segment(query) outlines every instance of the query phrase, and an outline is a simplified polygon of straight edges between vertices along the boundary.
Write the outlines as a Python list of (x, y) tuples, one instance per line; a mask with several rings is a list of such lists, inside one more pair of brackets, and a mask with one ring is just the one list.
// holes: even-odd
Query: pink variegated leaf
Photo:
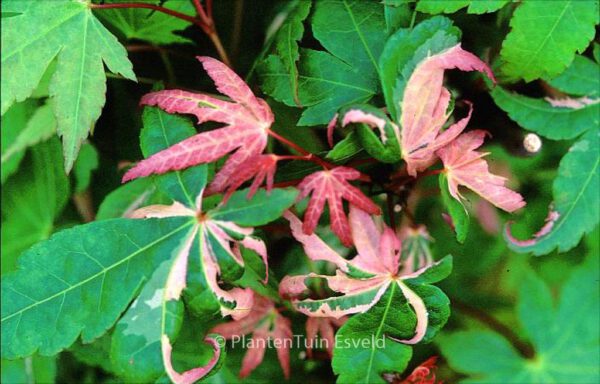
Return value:
[(182, 373), (177, 372), (172, 365), (172, 346), (168, 336), (163, 334), (161, 339), (161, 343), (163, 362), (167, 373), (172, 382), (176, 384), (193, 384), (207, 375), (213, 370), (219, 361), (222, 347), (217, 340), (209, 335), (204, 341), (213, 348), (213, 355), (207, 364), (201, 367), (191, 369)]
[[(308, 317), (305, 324), (307, 343), (308, 341), (307, 350), (307, 354), (308, 358), (312, 358), (313, 349), (317, 349), (319, 347), (324, 347), (330, 357), (332, 357), (335, 344), (335, 329), (341, 327), (347, 319), (346, 317), (338, 318)], [(323, 342), (319, 343), (317, 342), (317, 334)]]
[[(410, 338), (396, 340), (406, 344), (415, 344), (437, 331), (445, 321), (436, 316), (433, 323), (429, 322), (430, 306), (432, 311), (447, 311), (447, 298), (436, 288), (422, 288), (421, 285), (434, 283), (446, 277), (451, 269), (451, 257), (447, 257), (438, 262), (434, 262), (427, 244), (431, 239), (423, 227), (402, 231), (408, 246), (403, 246), (398, 235), (390, 228), (375, 220), (361, 209), (350, 207), (350, 224), (352, 236), (358, 253), (354, 258), (347, 260), (333, 250), (316, 235), (306, 235), (301, 229), (299, 219), (289, 212), (284, 215), (290, 223), (293, 236), (302, 243), (305, 251), (311, 260), (330, 261), (338, 267), (336, 274), (332, 276), (313, 273), (296, 276), (287, 276), (280, 282), (279, 291), (281, 297), (290, 299), (295, 309), (311, 317), (325, 317), (340, 318), (347, 315), (366, 312), (377, 303), (388, 292), (401, 295), (416, 317), (415, 330)], [(310, 284), (313, 279), (321, 279), (335, 295), (307, 296), (311, 293)], [(432, 291), (438, 292), (442, 297), (431, 298)], [(314, 328), (310, 328), (310, 332), (314, 333)], [(426, 297), (419, 297), (426, 292)]]
[(586, 106), (600, 103), (600, 98), (591, 98), (586, 96), (579, 98), (572, 98), (568, 97), (560, 99), (555, 99), (548, 97), (544, 99), (554, 107), (562, 108), (579, 109), (586, 107)]
[(213, 183), (207, 190), (207, 194), (219, 192), (215, 189), (222, 189), (226, 191), (223, 200), (224, 204), (234, 192), (243, 184), (250, 179), (254, 178), (247, 195), (249, 200), (255, 194), (266, 178), (266, 187), (267, 193), (271, 191), (273, 187), (275, 174), (277, 165), (277, 156), (272, 154), (266, 155), (261, 154), (251, 157), (237, 167), (234, 175), (225, 180), (222, 185)]
[(448, 117), (447, 111), (451, 96), (449, 91), (443, 86), (444, 74), (445, 70), (456, 68), (465, 71), (477, 71), (485, 73), (491, 80), (495, 81), (493, 74), (487, 64), (482, 61), (476, 56), (464, 50), (459, 44), (442, 52), (429, 57), (420, 62), (412, 73), (404, 90), (400, 122), (402, 127), (401, 140), (401, 146), (403, 157), (407, 164), (408, 173), (413, 176), (433, 164), (435, 160), (435, 151), (450, 142), (460, 134), (467, 124), (471, 113), (442, 133), (440, 132)]
[(217, 325), (210, 331), (221, 335), (226, 339), (231, 339), (234, 337), (244, 336), (252, 333), (252, 337), (249, 343), (249, 347), (243, 359), (241, 369), (239, 374), (241, 378), (247, 377), (263, 360), (265, 351), (265, 347), (269, 338), (275, 340), (274, 344), (277, 348), (277, 353), (280, 364), (286, 378), (289, 378), (290, 373), (289, 358), (289, 351), (293, 338), (291, 327), (291, 322), (280, 314), (272, 301), (262, 296), (256, 295), (255, 302), (249, 314), (245, 317), (241, 319)]
[(450, 194), (459, 201), (463, 198), (458, 189), (459, 186), (464, 186), (470, 189), (497, 207), (509, 212), (513, 212), (526, 205), (521, 195), (505, 187), (506, 179), (490, 173), (486, 162), (483, 158), (487, 153), (474, 151), (483, 144), (486, 131), (477, 130), (463, 134), (445, 147), (437, 151), (437, 155), (442, 159), (447, 177)]
[(225, 124), (225, 127), (198, 134), (182, 141), (141, 161), (124, 175), (123, 182), (137, 178), (187, 168), (195, 165), (213, 162), (232, 152), (222, 169), (218, 172), (209, 188), (212, 193), (220, 192), (237, 183), (231, 181), (242, 166), (255, 156), (260, 154), (267, 145), (268, 131), (274, 119), (271, 111), (265, 101), (255, 97), (247, 85), (232, 71), (225, 65), (214, 59), (206, 57), (198, 57), (207, 72), (215, 82), (218, 90), (231, 98), (234, 102), (226, 101), (205, 95), (178, 90), (168, 90), (150, 93), (142, 98), (141, 103), (145, 105), (155, 105), (171, 113), (182, 113), (195, 115), (200, 123), (211, 121)]
[(557, 222), (561, 215), (555, 210), (550, 210), (544, 224), (540, 230), (534, 234), (532, 238), (527, 240), (520, 240), (516, 238), (512, 235), (511, 228), (512, 223), (508, 223), (505, 228), (505, 234), (511, 244), (520, 247), (527, 247), (535, 245), (539, 239), (550, 233), (554, 227), (555, 223)]
[(350, 205), (372, 214), (381, 214), (381, 209), (357, 188), (351, 185), (348, 181), (360, 179), (361, 175), (357, 170), (346, 167), (337, 167), (333, 169), (316, 172), (306, 177), (298, 186), (300, 192), (299, 199), (312, 195), (305, 213), (303, 229), (305, 233), (309, 235), (313, 233), (323, 212), (326, 201), (329, 207), (331, 229), (340, 239), (345, 246), (352, 246), (352, 241), (348, 221), (343, 206), (343, 200), (347, 200)]

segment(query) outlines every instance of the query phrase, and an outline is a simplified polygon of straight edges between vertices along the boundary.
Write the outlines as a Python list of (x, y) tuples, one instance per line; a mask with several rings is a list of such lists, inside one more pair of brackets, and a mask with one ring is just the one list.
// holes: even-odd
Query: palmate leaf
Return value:
[(87, 142), (82, 145), (80, 153), (73, 167), (76, 183), (74, 190), (75, 193), (82, 193), (90, 186), (93, 171), (97, 169), (99, 165), (99, 156), (95, 147), (91, 143)]
[(283, 59), (279, 55), (271, 55), (258, 67), (263, 81), (263, 91), (275, 99), (291, 106), (297, 106), (297, 100), (305, 108), (299, 121), (298, 125), (315, 125), (327, 123), (339, 108), (348, 104), (365, 102), (377, 93), (378, 73), (377, 60), (385, 42), (386, 30), (383, 6), (376, 1), (352, 0), (327, 0), (316, 2), (312, 20), (313, 34), (329, 52), (301, 49), (298, 65), (298, 97), (290, 89), (291, 78), (296, 73), (291, 73), (284, 64), (287, 59)]
[(178, 249), (182, 240), (191, 228), (192, 223), (184, 218), (172, 218), (161, 220), (144, 220), (116, 219), (90, 223), (57, 233), (48, 240), (37, 244), (19, 259), (18, 271), (2, 277), (2, 356), (6, 358), (16, 358), (30, 355), (38, 350), (41, 355), (52, 355), (71, 345), (81, 333), (83, 342), (88, 342), (100, 336), (111, 326), (134, 297), (143, 282), (148, 279), (158, 265)]
[[(100, 19), (109, 23), (117, 29), (128, 39), (136, 39), (148, 41), (158, 45), (180, 43), (191, 43), (189, 39), (179, 35), (173, 32), (182, 30), (191, 25), (189, 22), (171, 16), (163, 13), (148, 9), (136, 8), (130, 8), (126, 9), (107, 9), (97, 13)], [(195, 11), (192, 1), (172, 0), (163, 1), (157, 0), (142, 0), (141, 2), (162, 6), (175, 11), (193, 16)], [(113, 3), (126, 2), (122, 0), (111, 0), (104, 3)]]
[(157, 192), (157, 187), (152, 179), (147, 178), (133, 181), (117, 188), (107, 195), (100, 205), (96, 215), (96, 220), (104, 220), (112, 218), (127, 217), (133, 212), (140, 207), (153, 204), (167, 203), (171, 200)]
[(530, 240), (516, 240), (510, 233), (510, 229), (507, 225), (505, 236), (511, 249), (518, 252), (531, 252), (537, 255), (547, 254), (556, 248), (562, 253), (576, 246), (584, 234), (592, 231), (598, 223), (600, 212), (600, 198), (598, 194), (598, 187), (600, 183), (600, 140), (597, 129), (590, 129), (569, 150), (559, 164), (558, 175), (553, 184), (553, 194), (554, 202), (544, 227)]
[(332, 362), (332, 368), (338, 376), (337, 383), (385, 383), (381, 374), (392, 372), (403, 372), (412, 356), (412, 348), (406, 344), (398, 343), (387, 337), (404, 338), (410, 331), (411, 322), (404, 321), (411, 316), (406, 312), (406, 302), (394, 284), (385, 294), (375, 306), (365, 313), (356, 315), (349, 319), (336, 334), (336, 341)]
[(0, 175), (2, 185), (9, 176), (18, 170), (19, 165), (25, 154), (25, 151), (16, 151), (10, 156), (6, 156), (6, 153), (26, 126), (29, 119), (35, 109), (35, 100), (26, 100), (26, 101), (14, 104), (1, 118), (2, 129), (1, 130), (1, 150), (2, 156), (1, 160)]
[(303, 231), (309, 235), (313, 233), (323, 212), (326, 202), (329, 208), (331, 229), (340, 239), (345, 246), (352, 246), (352, 241), (349, 224), (344, 211), (343, 200), (349, 201), (350, 206), (368, 213), (377, 215), (381, 214), (381, 209), (359, 189), (349, 183), (349, 181), (359, 179), (361, 175), (356, 169), (345, 167), (337, 167), (332, 169), (315, 172), (304, 178), (298, 186), (300, 191), (299, 200), (311, 195), (304, 217)]
[[(284, 297), (291, 297), (294, 308), (309, 316), (340, 318), (345, 315), (365, 312), (381, 301), (383, 296), (389, 291), (402, 297), (403, 305), (395, 309), (405, 314), (394, 312), (396, 317), (401, 316), (407, 327), (402, 337), (394, 337), (396, 341), (408, 344), (415, 344), (422, 341), (429, 341), (448, 318), (448, 300), (441, 291), (429, 284), (442, 280), (449, 274), (452, 267), (452, 257), (447, 257), (438, 262), (433, 261), (426, 245), (425, 249), (414, 246), (403, 247), (398, 237), (390, 228), (375, 222), (367, 213), (355, 208), (350, 209), (350, 226), (358, 254), (350, 260), (345, 259), (316, 235), (306, 235), (298, 218), (289, 212), (284, 215), (290, 223), (293, 236), (301, 243), (308, 257), (314, 261), (329, 261), (338, 267), (335, 276), (321, 275), (311, 273), (307, 275), (287, 276), (281, 282), (279, 292)], [(320, 279), (327, 283), (330, 289), (338, 294), (316, 299), (300, 297), (309, 291), (308, 284), (311, 279)], [(403, 241), (410, 245), (422, 238), (423, 234), (417, 231), (406, 236)]]
[(287, 380), (290, 376), (290, 351), (291, 345), (289, 342), (293, 337), (290, 320), (280, 314), (275, 307), (275, 303), (268, 299), (260, 296), (256, 296), (254, 305), (249, 315), (240, 320), (219, 324), (210, 331), (219, 334), (227, 340), (237, 337), (245, 336), (251, 333), (251, 342), (254, 342), (253, 346), (249, 347), (244, 357), (239, 374), (240, 378), (245, 378), (258, 366), (262, 363), (267, 347), (267, 342), (270, 337), (275, 343), (279, 363)]
[(448, 189), (453, 198), (459, 201), (463, 198), (459, 191), (459, 186), (467, 187), (497, 207), (508, 212), (513, 212), (525, 206), (525, 202), (521, 195), (505, 187), (506, 179), (502, 177), (492, 174), (489, 170), (487, 162), (483, 158), (487, 153), (475, 151), (482, 145), (487, 132), (479, 130), (475, 130), (463, 134), (436, 152), (443, 162), (448, 184)]
[(597, 127), (600, 123), (600, 99), (595, 98), (589, 99), (589, 103), (583, 103), (576, 108), (568, 107), (553, 106), (550, 101), (546, 100), (533, 98), (509, 92), (501, 87), (496, 87), (490, 92), (496, 104), (502, 109), (507, 112), (510, 118), (526, 129), (553, 140), (573, 139), (590, 128)]
[(503, 43), (500, 54), (504, 63), (501, 68), (503, 73), (513, 79), (522, 79), (529, 81), (542, 77), (551, 78), (560, 74), (572, 62), (576, 52), (582, 53), (586, 48), (595, 35), (595, 26), (599, 21), (598, 1), (580, 1), (566, 0), (547, 2), (528, 0), (522, 3), (515, 11), (510, 23), (511, 30)]
[(54, 223), (61, 213), (69, 198), (69, 181), (62, 166), (60, 141), (54, 136), (51, 140), (33, 146), (19, 173), (10, 178), (3, 188), (2, 199), (2, 211), (4, 217), (1, 230), (2, 264), (3, 272), (11, 271), (15, 269), (17, 257), (28, 248), (34, 244), (49, 237), (54, 228)]
[(180, 90), (168, 90), (155, 92), (145, 95), (141, 102), (146, 105), (156, 105), (168, 112), (192, 114), (196, 116), (199, 123), (210, 121), (226, 124), (224, 127), (192, 136), (154, 154), (138, 163), (123, 176), (123, 181), (128, 181), (136, 178), (188, 168), (195, 165), (210, 163), (232, 153), (209, 186), (207, 192), (218, 193), (228, 188), (236, 179), (236, 175), (241, 165), (255, 156), (261, 154), (267, 145), (268, 131), (274, 119), (270, 108), (265, 101), (256, 97), (245, 82), (234, 72), (224, 64), (210, 57), (198, 57), (210, 77), (214, 80), (218, 90), (235, 102), (226, 101), (202, 94), (198, 94)]
[(68, 172), (73, 165), (81, 144), (98, 118), (105, 101), (106, 81), (103, 63), (113, 72), (120, 74), (129, 79), (136, 80), (125, 50), (93, 15), (88, 3), (74, 0), (42, 1), (25, 0), (21, 1), (10, 0), (2, 3), (2, 12), (14, 12), (18, 15), (3, 19), (2, 38), (2, 69), (11, 76), (3, 76), (1, 84), (2, 97), (1, 110), (2, 114), (16, 101), (21, 101), (30, 96), (40, 81), (50, 62), (56, 58), (57, 64), (50, 85), (50, 96), (57, 122), (57, 132), (63, 139), (63, 151), (65, 159), (65, 167)]
[(492, 331), (472, 330), (457, 332), (448, 336), (442, 334), (437, 342), (452, 369), (470, 376), (462, 383), (539, 383), (543, 382), (570, 383), (591, 383), (600, 381), (600, 358), (598, 353), (600, 301), (597, 272), (599, 267), (597, 254), (590, 254), (586, 262), (574, 270), (562, 289), (558, 303), (554, 306), (551, 289), (530, 269), (523, 280), (520, 284), (520, 292), (517, 307), (517, 314), (526, 335), (535, 348), (535, 357), (531, 359), (524, 358), (513, 348), (505, 338)]
[(416, 9), (417, 11), (431, 14), (448, 13), (453, 13), (463, 8), (468, 6), (467, 13), (472, 14), (480, 14), (498, 11), (500, 9), (510, 1), (508, 0), (419, 0)]

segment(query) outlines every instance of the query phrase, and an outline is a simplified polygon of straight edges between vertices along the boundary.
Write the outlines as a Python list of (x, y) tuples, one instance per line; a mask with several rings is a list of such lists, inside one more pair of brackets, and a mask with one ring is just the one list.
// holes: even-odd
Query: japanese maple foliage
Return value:
[[(202, 133), (187, 139), (140, 162), (123, 176), (123, 181), (185, 168), (215, 161), (233, 151), (210, 185), (209, 192), (220, 192), (231, 186), (244, 163), (262, 152), (267, 145), (268, 131), (274, 119), (270, 107), (261, 99), (255, 97), (248, 85), (223, 63), (209, 57), (198, 57), (208, 74), (215, 82), (217, 90), (232, 99), (233, 103), (202, 94), (198, 94), (179, 90), (168, 90), (151, 93), (142, 97), (141, 104), (158, 106), (169, 113), (195, 114), (199, 124), (210, 120), (227, 125), (225, 127)], [(243, 174), (248, 172), (242, 168)]]
[(234, 337), (239, 337), (251, 334), (252, 336), (248, 342), (249, 346), (243, 360), (239, 375), (242, 379), (246, 377), (263, 361), (267, 346), (272, 345), (276, 346), (278, 359), (286, 379), (290, 378), (290, 355), (291, 341), (293, 337), (290, 320), (280, 314), (271, 300), (261, 296), (256, 296), (252, 309), (247, 316), (241, 319), (217, 325), (210, 331), (219, 334), (229, 341)]
[[(253, 383), (293, 381), (311, 383), (438, 384), (444, 382), (600, 382), (600, 299), (597, 276), (600, 166), (600, 46), (597, 42), (598, 1), (319, 0), (236, 2), (205, 0), (7, 0), (2, 2), (2, 374), (1, 383), (106, 382), (194, 384), (201, 381)], [(524, 254), (555, 256), (533, 260)]]

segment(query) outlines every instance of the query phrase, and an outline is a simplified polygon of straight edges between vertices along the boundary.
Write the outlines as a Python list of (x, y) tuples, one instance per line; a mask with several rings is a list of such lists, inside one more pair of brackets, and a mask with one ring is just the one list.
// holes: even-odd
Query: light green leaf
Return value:
[(591, 232), (598, 223), (600, 215), (600, 197), (598, 193), (600, 182), (600, 141), (598, 129), (590, 129), (584, 136), (571, 147), (559, 164), (558, 175), (553, 184), (553, 194), (554, 202), (551, 210), (557, 213), (558, 217), (551, 220), (543, 233), (537, 235), (535, 239), (525, 243), (519, 242), (507, 236), (508, 244), (510, 248), (518, 252), (531, 252), (537, 255), (547, 254), (557, 248), (560, 252), (564, 252), (576, 246), (585, 233)]
[[(159, 151), (167, 148), (195, 134), (196, 130), (190, 120), (181, 116), (167, 113), (157, 107), (145, 107), (142, 118), (144, 126), (140, 134), (140, 145), (143, 153), (146, 158)], [(208, 165), (199, 165), (180, 171), (175, 171), (154, 177), (159, 188), (169, 197), (190, 207), (195, 207), (195, 199), (206, 184)]]
[(336, 143), (336, 145), (327, 153), (326, 158), (332, 161), (339, 161), (344, 159), (348, 159), (361, 152), (363, 149), (361, 145), (356, 132), (352, 130), (345, 138)]
[(467, 13), (472, 14), (482, 14), (486, 13), (495, 12), (499, 10), (505, 6), (511, 0), (483, 0), (485, 1), (477, 0), (471, 0), (471, 1), (467, 10)]
[(584, 56), (576, 55), (571, 65), (562, 73), (558, 76), (548, 81), (550, 85), (568, 94), (583, 96), (597, 96), (600, 92), (600, 65)]
[[(1, 164), (4, 166), (11, 161), (13, 157), (18, 157), (26, 149), (38, 143), (46, 140), (56, 133), (56, 122), (50, 105), (44, 104), (33, 111), (33, 113), (28, 119), (25, 125), (12, 140), (8, 140), (6, 148), (2, 150)], [(14, 122), (6, 122), (14, 127)], [(9, 120), (9, 113), (5, 117)]]
[(39, 384), (54, 383), (56, 374), (56, 357), (46, 357), (34, 355), (23, 359), (13, 360), (6, 360), (2, 359), (1, 364), (1, 382), (4, 384)]
[[(125, 9), (111, 9), (101, 10), (95, 13), (100, 19), (109, 23), (121, 32), (128, 40), (135, 39), (144, 40), (158, 45), (162, 45), (178, 43), (191, 43), (189, 39), (174, 33), (174, 32), (183, 30), (192, 24), (191, 23), (154, 10), (138, 8), (129, 8)], [(192, 1), (178, 0), (168, 0), (163, 2), (159, 0), (142, 0), (138, 2), (160, 5), (166, 8), (182, 13), (194, 16), (195, 10)], [(118, 3), (123, 1), (112, 0), (105, 3)]]
[(117, 324), (112, 338), (111, 353), (111, 358), (117, 374), (133, 382), (151, 382), (158, 378), (164, 371), (161, 352), (161, 337), (163, 333), (163, 323), (170, 340), (174, 340), (180, 328), (183, 318), (183, 303), (179, 301), (172, 301), (164, 302), (164, 292), (167, 278), (172, 266), (172, 260), (167, 260), (160, 265), (146, 284), (140, 294)]
[(74, 165), (74, 171), (76, 183), (75, 189), (75, 193), (82, 193), (88, 188), (91, 181), (92, 172), (98, 168), (99, 164), (98, 152), (92, 144), (87, 142), (82, 145), (80, 153)]
[(223, 221), (230, 221), (242, 226), (258, 226), (266, 224), (280, 217), (294, 202), (298, 193), (296, 189), (290, 188), (281, 189), (277, 188), (268, 193), (263, 189), (259, 190), (251, 199), (247, 199), (247, 190), (243, 190), (235, 192), (224, 205), (220, 205), (207, 213), (211, 219)]
[(518, 317), (535, 349), (535, 356), (529, 359), (522, 356), (499, 334), (489, 331), (474, 330), (457, 332), (448, 336), (441, 336), (438, 341), (441, 351), (453, 369), (470, 377), (464, 383), (594, 383), (600, 381), (599, 329), (597, 325), (600, 320), (600, 292), (597, 274), (598, 268), (598, 255), (590, 255), (585, 263), (573, 271), (569, 279), (563, 287), (558, 305), (553, 305), (549, 288), (531, 270), (520, 284), (520, 291), (518, 303)]
[(31, 355), (37, 351), (43, 355), (53, 355), (72, 344), (80, 335), (84, 344), (100, 336), (110, 328), (137, 293), (142, 283), (149, 278), (157, 266), (176, 252), (193, 223), (187, 218), (176, 218), (140, 220), (116, 219), (89, 223), (59, 232), (46, 241), (37, 244), (20, 257), (17, 271), (2, 278), (2, 357), (15, 358)]
[(69, 182), (62, 165), (60, 142), (55, 137), (50, 140), (32, 147), (30, 153), (31, 157), (25, 163), (19, 173), (10, 179), (3, 188), (2, 199), (2, 211), (5, 218), (2, 223), (1, 235), (2, 259), (2, 270), (6, 272), (14, 270), (17, 257), (25, 250), (37, 242), (47, 238), (53, 231), (54, 222), (62, 211), (69, 198)]
[(24, 155), (24, 151), (17, 151), (11, 156), (5, 155), (10, 147), (15, 141), (19, 135), (24, 129), (30, 117), (34, 112), (36, 104), (34, 100), (28, 100), (23, 102), (14, 104), (2, 117), (1, 123), (2, 127), (1, 132), (1, 149), (2, 157), (1, 168), (1, 183), (3, 184), (10, 175), (16, 172)]
[(150, 202), (163, 203), (167, 203), (166, 199), (162, 199), (158, 198), (155, 185), (151, 178), (140, 178), (127, 183), (117, 188), (107, 195), (100, 205), (96, 216), (96, 220), (102, 220), (114, 218), (124, 217), (141, 207), (152, 204)]
[(450, 194), (446, 175), (442, 173), (439, 177), (439, 184), (441, 192), (442, 200), (452, 220), (454, 226), (454, 230), (456, 234), (457, 241), (462, 244), (466, 239), (469, 227), (469, 216), (467, 211), (461, 202), (457, 200)]
[(2, 37), (2, 69), (11, 75), (2, 77), (1, 86), (2, 97), (1, 110), (2, 114), (16, 101), (21, 101), (30, 96), (39, 83), (50, 63), (57, 57), (56, 69), (50, 84), (50, 96), (57, 122), (58, 133), (63, 139), (63, 149), (66, 171), (71, 169), (82, 142), (87, 136), (100, 114), (105, 101), (106, 81), (103, 63), (114, 73), (118, 73), (129, 79), (136, 80), (131, 64), (127, 58), (126, 51), (92, 14), (88, 3), (74, 0), (40, 1), (26, 0), (14, 2), (9, 0), (2, 3), (3, 12), (18, 9), (20, 14), (3, 20)]
[(412, 16), (414, 12), (409, 5), (410, 0), (406, 1), (403, 0), (395, 3), (391, 2), (384, 2), (384, 13), (388, 35), (400, 28), (404, 28), (409, 27)]
[(600, 100), (591, 103), (578, 108), (554, 107), (547, 100), (533, 98), (509, 92), (498, 85), (492, 90), (491, 94), (496, 104), (508, 114), (510, 118), (526, 129), (553, 140), (572, 139), (589, 129), (593, 129), (600, 124)]
[(598, 1), (582, 0), (566, 0), (546, 1), (526, 0), (519, 5), (515, 11), (510, 23), (511, 30), (503, 43), (500, 54), (504, 63), (501, 68), (503, 73), (513, 80), (521, 78), (528, 82), (541, 77), (553, 77), (558, 75), (570, 65), (576, 52), (582, 53), (586, 48), (595, 35), (595, 26), (599, 21)]

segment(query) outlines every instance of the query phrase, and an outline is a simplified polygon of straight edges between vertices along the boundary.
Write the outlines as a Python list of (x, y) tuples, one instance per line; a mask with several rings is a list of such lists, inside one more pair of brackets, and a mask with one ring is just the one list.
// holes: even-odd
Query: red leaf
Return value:
[(195, 115), (200, 123), (211, 121), (227, 124), (225, 127), (198, 134), (182, 141), (141, 161), (124, 175), (123, 182), (136, 178), (186, 168), (196, 165), (215, 161), (231, 152), (235, 151), (215, 177), (210, 187), (212, 192), (219, 192), (238, 183), (236, 176), (241, 168), (251, 158), (261, 153), (267, 145), (268, 130), (274, 120), (272, 112), (264, 100), (256, 98), (244, 81), (225, 65), (214, 59), (207, 57), (197, 57), (200, 61), (220, 92), (230, 97), (235, 103), (225, 101), (205, 95), (178, 90), (167, 90), (147, 94), (141, 99), (141, 104), (158, 106), (170, 113), (182, 113)]
[[(321, 346), (325, 348), (329, 356), (332, 357), (335, 344), (335, 328), (341, 327), (347, 319), (346, 316), (338, 319), (329, 317), (308, 317), (305, 323), (307, 343), (307, 354), (308, 358), (312, 358), (312, 353), (313, 349), (316, 349)], [(317, 342), (317, 334), (319, 334), (323, 344)]]
[(404, 92), (400, 121), (402, 126), (401, 145), (403, 157), (407, 164), (408, 173), (413, 176), (432, 165), (435, 160), (434, 152), (454, 139), (463, 131), (469, 120), (471, 113), (440, 134), (441, 129), (448, 118), (447, 110), (451, 96), (449, 91), (443, 87), (444, 71), (448, 69), (457, 68), (463, 71), (471, 71), (476, 70), (484, 73), (495, 82), (493, 74), (488, 66), (476, 56), (462, 49), (459, 44), (441, 53), (431, 56), (419, 63), (409, 79)]
[[(252, 333), (252, 337), (249, 343), (249, 347), (243, 359), (239, 376), (243, 378), (247, 376), (262, 362), (267, 345), (273, 345), (277, 348), (277, 353), (280, 364), (286, 378), (290, 377), (289, 356), (290, 350), (293, 337), (290, 320), (280, 315), (273, 302), (262, 296), (256, 295), (254, 304), (249, 314), (244, 318), (215, 326), (210, 332), (220, 334), (226, 339), (231, 339), (235, 337), (240, 337)], [(275, 341), (271, 344), (268, 341), (269, 337)]]
[(403, 381), (399, 384), (441, 384), (441, 381), (436, 381), (436, 372), (437, 368), (436, 364), (437, 356), (433, 356), (414, 369), (412, 373)]
[(352, 246), (352, 240), (348, 220), (343, 208), (343, 199), (347, 200), (351, 205), (371, 214), (381, 214), (381, 209), (357, 188), (351, 185), (348, 181), (359, 179), (361, 175), (357, 170), (346, 167), (337, 167), (333, 169), (316, 172), (306, 177), (298, 186), (300, 191), (299, 200), (312, 193), (304, 218), (303, 231), (309, 235), (313, 233), (323, 212), (326, 201), (329, 207), (331, 227), (333, 232), (337, 235), (345, 246)]
[[(261, 154), (248, 158), (245, 162), (238, 166), (233, 177), (225, 180), (221, 187), (226, 191), (223, 201), (224, 204), (234, 192), (245, 182), (253, 178), (254, 180), (250, 187), (247, 197), (250, 199), (257, 191), (261, 184), (266, 180), (266, 189), (268, 193), (272, 190), (277, 164), (278, 155), (265, 155)], [(212, 189), (215, 187), (214, 182), (207, 190), (208, 195), (220, 192)]]
[(506, 179), (490, 173), (486, 161), (482, 159), (488, 153), (474, 151), (483, 144), (486, 131), (477, 130), (463, 134), (445, 147), (437, 151), (437, 155), (442, 159), (447, 175), (450, 194), (459, 201), (463, 198), (458, 189), (459, 185), (469, 188), (494, 205), (508, 212), (512, 212), (523, 207), (525, 203), (521, 195), (509, 189), (504, 186)]

